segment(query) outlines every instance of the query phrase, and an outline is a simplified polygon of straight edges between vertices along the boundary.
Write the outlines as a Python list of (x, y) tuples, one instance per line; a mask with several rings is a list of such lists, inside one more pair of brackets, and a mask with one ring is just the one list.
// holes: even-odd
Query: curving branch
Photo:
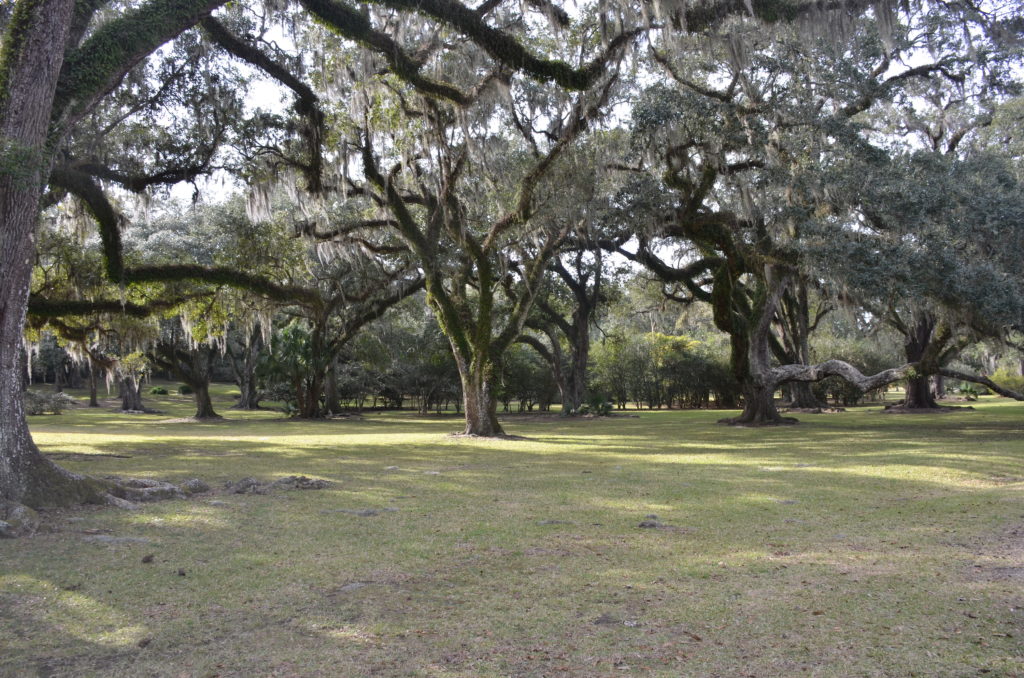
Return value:
[(580, 91), (590, 88), (604, 72), (609, 61), (621, 48), (646, 29), (630, 31), (615, 37), (602, 54), (581, 68), (576, 69), (563, 61), (539, 58), (530, 52), (514, 38), (505, 32), (487, 24), (480, 13), (454, 0), (375, 0), (381, 4), (396, 9), (420, 13), (452, 26), (475, 42), (498, 62), (525, 73), (541, 81), (552, 81), (567, 89)]
[(233, 35), (223, 24), (211, 17), (207, 17), (200, 23), (211, 39), (232, 55), (260, 69), (291, 90), (296, 97), (295, 110), (307, 120), (307, 127), (300, 131), (308, 146), (309, 164), (302, 167), (306, 180), (308, 190), (315, 195), (323, 192), (322, 171), (323, 166), (322, 143), (324, 136), (324, 115), (320, 108), (319, 99), (310, 87), (296, 76), (287, 68), (245, 40)]
[(997, 384), (987, 377), (983, 376), (974, 375), (947, 368), (941, 368), (939, 372), (942, 376), (968, 382), (977, 383), (985, 386), (999, 395), (1020, 401), (1024, 401), (1024, 394), (1008, 389)]
[(864, 391), (870, 391), (907, 377), (917, 367), (917, 363), (910, 363), (894, 368), (887, 369), (873, 375), (865, 375), (847, 362), (832, 359), (816, 365), (801, 365), (795, 364), (779, 366), (771, 369), (761, 379), (768, 385), (780, 385), (787, 382), (816, 382), (831, 376), (838, 376)]
[(202, 174), (210, 170), (210, 161), (213, 154), (209, 153), (203, 164), (191, 165), (180, 167), (171, 167), (150, 175), (135, 175), (126, 173), (95, 162), (85, 162), (75, 163), (69, 168), (54, 169), (58, 176), (53, 180), (58, 184), (62, 183), (60, 172), (79, 171), (96, 178), (115, 183), (132, 192), (139, 193), (152, 186), (159, 185), (168, 185), (192, 181)]
[(126, 283), (139, 282), (157, 282), (190, 280), (244, 289), (256, 293), (273, 301), (301, 303), (316, 307), (322, 304), (322, 298), (315, 290), (295, 285), (287, 285), (279, 284), (264, 277), (228, 267), (212, 267), (190, 264), (153, 265), (125, 268), (123, 272), (122, 281)]
[(227, 3), (227, 0), (151, 0), (136, 8), (126, 11), (119, 17), (101, 25), (76, 49), (71, 50), (65, 57), (59, 78), (50, 120), (68, 126), (91, 110), (99, 100), (117, 87), (128, 72), (159, 47), (195, 25), (217, 8)]
[(350, 39), (365, 45), (386, 59), (392, 72), (412, 85), (418, 90), (427, 95), (446, 99), (460, 105), (465, 105), (471, 100), (469, 96), (451, 84), (425, 77), (420, 72), (421, 64), (405, 53), (401, 46), (385, 33), (374, 29), (368, 17), (338, 0), (301, 0), (303, 6), (326, 25), (343, 37)]

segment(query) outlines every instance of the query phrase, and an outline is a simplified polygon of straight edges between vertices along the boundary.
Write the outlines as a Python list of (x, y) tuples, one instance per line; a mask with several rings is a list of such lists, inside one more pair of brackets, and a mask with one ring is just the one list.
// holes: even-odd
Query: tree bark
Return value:
[(504, 435), (504, 431), (497, 420), (497, 401), (494, 394), (493, 376), (495, 372), (493, 362), (485, 360), (466, 361), (456, 356), (462, 386), (466, 425), (464, 435), (494, 437)]
[(216, 413), (213, 407), (209, 391), (209, 381), (203, 383), (199, 383), (192, 385), (196, 406), (196, 410), (195, 419), (220, 419), (222, 417)]
[(189, 386), (193, 389), (196, 406), (195, 419), (218, 419), (223, 418), (214, 411), (209, 392), (212, 368), (213, 351), (208, 345), (200, 345), (191, 351), (191, 365)]
[(95, 408), (99, 407), (98, 398), (98, 381), (96, 371), (96, 363), (90, 355), (89, 360), (89, 375), (88, 379), (89, 391), (89, 402), (88, 406), (91, 408)]
[(790, 407), (801, 409), (816, 409), (828, 405), (821, 402), (814, 393), (810, 383), (795, 382), (789, 384), (790, 394)]
[(121, 399), (121, 410), (127, 412), (143, 412), (146, 408), (142, 402), (141, 393), (142, 384), (140, 380), (130, 377), (122, 377), (119, 381), (119, 395)]
[[(905, 338), (905, 355), (908, 363), (917, 363), (924, 358), (929, 349), (936, 323), (934, 317), (926, 312), (916, 317)], [(922, 370), (915, 373), (913, 377), (907, 379), (906, 390), (906, 395), (903, 405), (906, 409), (935, 409), (939, 407), (933, 396), (930, 386), (931, 374)]]
[(744, 426), (766, 426), (790, 424), (796, 424), (798, 419), (781, 416), (777, 410), (774, 400), (774, 395), (778, 384), (759, 384), (751, 382), (743, 387), (744, 407), (742, 412), (738, 417), (722, 419), (719, 423)]
[(249, 374), (245, 376), (238, 378), (237, 383), (240, 390), (240, 396), (237, 404), (232, 408), (243, 410), (260, 410), (260, 391), (253, 375)]
[(53, 98), (75, 0), (18, 0), (4, 36), (4, 52), (0, 70), (5, 86), (0, 93), (0, 280), (0, 497), (34, 507), (103, 501), (103, 484), (65, 471), (44, 457), (31, 439), (23, 407), (22, 382), (25, 365), (22, 360), (22, 338), (33, 262), (40, 196), (52, 159), (47, 140)]
[(336, 415), (342, 412), (339, 396), (337, 373), (337, 360), (331, 360), (328, 366), (325, 378), (324, 397), (324, 408), (327, 414)]

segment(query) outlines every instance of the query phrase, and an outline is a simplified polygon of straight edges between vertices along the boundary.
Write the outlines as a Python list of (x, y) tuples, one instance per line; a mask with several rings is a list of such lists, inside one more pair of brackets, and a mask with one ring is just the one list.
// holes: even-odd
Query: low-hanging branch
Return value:
[(28, 314), (31, 318), (42, 320), (66, 317), (86, 317), (102, 314), (119, 314), (139, 318), (148, 317), (158, 312), (174, 308), (188, 302), (208, 295), (204, 293), (194, 293), (165, 299), (158, 299), (141, 304), (115, 299), (82, 300), (52, 299), (32, 295), (29, 300)]
[(109, 280), (115, 284), (123, 284), (145, 282), (162, 282), (191, 280), (244, 289), (254, 292), (274, 301), (303, 303), (313, 305), (321, 304), (321, 297), (313, 290), (295, 285), (280, 284), (262, 276), (224, 266), (203, 266), (195, 264), (149, 265), (128, 268), (124, 265), (120, 229), (121, 218), (97, 182), (89, 174), (65, 167), (55, 169), (51, 175), (51, 182), (61, 186), (82, 200), (93, 215), (98, 225), (102, 243), (105, 272)]
[(831, 376), (838, 376), (865, 392), (873, 390), (907, 377), (917, 366), (916, 362), (885, 370), (873, 375), (865, 375), (847, 362), (832, 359), (816, 365), (803, 365), (795, 364), (778, 366), (768, 371), (764, 381), (770, 385), (778, 385), (789, 382), (816, 382)]
[(1024, 401), (1024, 394), (1001, 386), (985, 376), (981, 375), (973, 375), (948, 368), (941, 368), (938, 373), (945, 377), (965, 381), (983, 385), (998, 394), (1007, 397), (1020, 401)]
[[(831, 376), (838, 376), (865, 392), (873, 390), (913, 375), (919, 368), (919, 363), (909, 363), (898, 367), (887, 369), (873, 375), (865, 375), (848, 363), (840, 360), (829, 360), (816, 365), (784, 365), (772, 368), (768, 373), (764, 381), (769, 385), (779, 385), (789, 382), (816, 382)], [(938, 373), (945, 377), (981, 384), (1000, 395), (1024, 402), (1024, 394), (1012, 390), (998, 385), (986, 376), (975, 375), (948, 368), (939, 368)]]

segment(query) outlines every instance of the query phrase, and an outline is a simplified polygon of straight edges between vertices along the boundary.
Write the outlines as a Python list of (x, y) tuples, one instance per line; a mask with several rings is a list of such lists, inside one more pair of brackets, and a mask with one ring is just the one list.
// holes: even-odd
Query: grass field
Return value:
[[(86, 408), (30, 420), (42, 450), (76, 472), (180, 480), (199, 476), (215, 489), (187, 500), (147, 504), (138, 512), (96, 507), (45, 512), (48, 532), (0, 544), (0, 676), (331, 676), (348, 677), (645, 676), (1024, 676), (1024, 404), (986, 400), (973, 412), (893, 416), (866, 409), (831, 415), (802, 415), (799, 427), (737, 429), (715, 425), (722, 412), (647, 412), (609, 419), (509, 418), (505, 427), (523, 440), (481, 440), (447, 437), (459, 420), (394, 413), (323, 422), (286, 421), (274, 412), (234, 413), (223, 389), (218, 406), (229, 419), (215, 424), (172, 421), (193, 411), (185, 396), (146, 397), (163, 415), (122, 415)], [(249, 476), (265, 481), (300, 474), (332, 482), (323, 490), (277, 490), (265, 495), (227, 494), (223, 483)]]

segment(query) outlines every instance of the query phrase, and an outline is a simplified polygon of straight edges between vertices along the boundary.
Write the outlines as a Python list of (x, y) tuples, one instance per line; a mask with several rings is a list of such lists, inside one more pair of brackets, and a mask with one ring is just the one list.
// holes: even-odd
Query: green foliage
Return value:
[(608, 416), (614, 408), (614, 404), (601, 394), (595, 394), (590, 396), (587, 403), (582, 404), (575, 414), (583, 415), (604, 416)]
[(153, 395), (168, 395), (169, 391), (165, 387), (159, 386), (155, 386), (150, 389), (149, 393)]
[(725, 360), (710, 350), (707, 344), (695, 341), (686, 336), (676, 336), (655, 332), (630, 334), (611, 338), (595, 346), (591, 352), (594, 363), (592, 388), (609, 395), (618, 407), (622, 408), (630, 401), (651, 409), (677, 405), (681, 407), (708, 407), (713, 397), (718, 405), (734, 402), (738, 392), (738, 387)]
[(988, 377), (998, 385), (1010, 390), (1020, 393), (1024, 393), (1024, 375), (1013, 373), (1004, 368), (998, 370)]
[(178, 386), (177, 391), (178, 395), (190, 395), (194, 393), (193, 389), (187, 385), (183, 384)]
[(968, 382), (963, 382), (953, 390), (957, 393), (969, 401), (976, 401), (981, 393), (976, 385)]
[(499, 382), (496, 395), (506, 411), (510, 409), (512, 401), (516, 401), (520, 412), (531, 411), (536, 407), (545, 412), (557, 396), (557, 388), (552, 377), (550, 368), (533, 349), (521, 344), (513, 344), (504, 354), (500, 365)]
[(24, 393), (24, 401), (25, 413), (32, 416), (44, 414), (48, 412), (58, 415), (65, 409), (71, 406), (76, 402), (74, 398), (63, 392), (40, 392), (29, 390)]

